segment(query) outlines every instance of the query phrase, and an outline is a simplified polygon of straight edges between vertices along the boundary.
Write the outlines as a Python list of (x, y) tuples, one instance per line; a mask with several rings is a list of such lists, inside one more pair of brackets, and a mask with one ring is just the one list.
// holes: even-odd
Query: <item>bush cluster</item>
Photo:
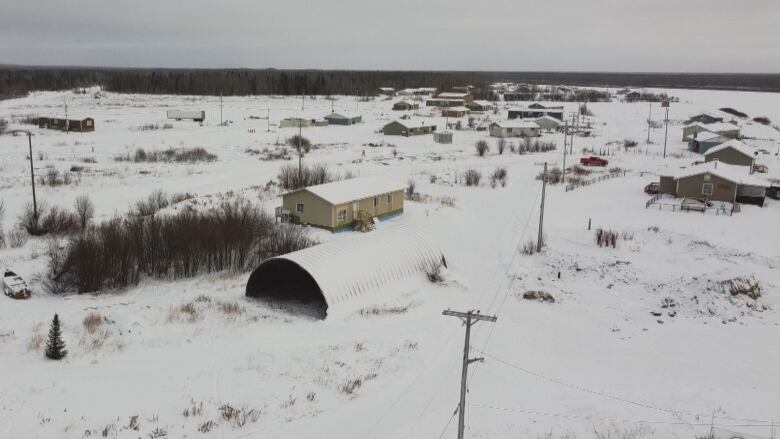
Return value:
[(263, 259), (301, 249), (315, 244), (304, 229), (289, 225), (276, 225), (272, 217), (246, 201), (223, 202), (219, 207), (203, 212), (184, 210), (172, 215), (132, 216), (117, 218), (89, 227), (81, 233), (71, 236), (64, 249), (50, 251), (50, 278), (58, 291), (95, 292), (108, 288), (120, 288), (137, 284), (142, 276), (164, 279), (188, 278), (203, 273), (227, 270), (246, 271), (254, 267)]

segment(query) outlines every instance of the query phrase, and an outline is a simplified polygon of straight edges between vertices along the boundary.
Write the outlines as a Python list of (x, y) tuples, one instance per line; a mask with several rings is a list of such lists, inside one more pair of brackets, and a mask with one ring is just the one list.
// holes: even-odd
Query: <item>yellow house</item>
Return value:
[(282, 195), (283, 202), (281, 208), (277, 210), (289, 215), (293, 223), (309, 225), (332, 231), (353, 228), (359, 224), (372, 224), (374, 219), (382, 219), (402, 213), (404, 200), (404, 186), (394, 180), (383, 177), (367, 177), (350, 179), (302, 188)]

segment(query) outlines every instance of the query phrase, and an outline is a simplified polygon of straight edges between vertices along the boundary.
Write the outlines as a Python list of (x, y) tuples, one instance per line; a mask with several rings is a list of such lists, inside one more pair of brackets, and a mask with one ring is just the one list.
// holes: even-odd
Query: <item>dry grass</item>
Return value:
[(259, 419), (261, 412), (255, 409), (248, 409), (244, 407), (238, 408), (226, 403), (219, 407), (219, 411), (221, 419), (236, 428), (240, 428), (249, 423), (254, 423)]
[(27, 350), (30, 352), (39, 352), (37, 353), (43, 352), (43, 348), (45, 343), (45, 339), (44, 335), (37, 332), (34, 332), (31, 336), (30, 340), (28, 342)]
[(246, 309), (235, 302), (221, 302), (218, 304), (218, 308), (223, 314), (231, 316), (236, 316), (245, 314)]
[(85, 333), (90, 334), (94, 334), (103, 326), (104, 322), (104, 317), (100, 313), (94, 312), (90, 312), (83, 320), (83, 324)]
[(183, 304), (175, 308), (170, 308), (167, 319), (168, 323), (177, 322), (181, 322), (192, 323), (202, 320), (202, 315), (194, 302), (188, 302), (190, 303)]

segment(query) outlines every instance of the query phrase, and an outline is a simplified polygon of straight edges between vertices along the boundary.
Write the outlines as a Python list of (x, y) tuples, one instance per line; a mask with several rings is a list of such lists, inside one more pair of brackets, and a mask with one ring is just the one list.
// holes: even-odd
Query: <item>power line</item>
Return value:
[[(625, 403), (645, 408), (668, 413), (678, 416), (683, 415), (695, 417), (707, 417), (711, 414), (702, 414), (661, 407), (646, 403), (636, 401), (626, 398), (590, 389), (583, 386), (567, 383), (524, 368), (520, 366), (494, 356), (482, 350), (482, 354), (498, 362), (524, 373), (561, 386), (584, 392)], [(745, 422), (754, 422), (768, 424), (772, 422), (769, 420), (765, 420), (724, 416), (718, 416), (718, 418)]]
[[(470, 406), (484, 408), (501, 411), (507, 411), (524, 413), (543, 416), (587, 420), (597, 420), (606, 422), (619, 423), (657, 424), (670, 425), (705, 426), (711, 426), (710, 422), (693, 422), (673, 421), (625, 419), (607, 418), (592, 416), (583, 416), (563, 413), (552, 413), (528, 409), (503, 407), (486, 404), (469, 404)], [(764, 424), (721, 424), (718, 426), (727, 427), (768, 427)]]

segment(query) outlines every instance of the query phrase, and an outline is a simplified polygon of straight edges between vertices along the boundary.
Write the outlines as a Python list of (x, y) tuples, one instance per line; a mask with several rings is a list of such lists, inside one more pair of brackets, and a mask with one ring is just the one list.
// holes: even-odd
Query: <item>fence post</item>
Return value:
[(591, 230), (591, 223), (592, 219), (590, 218), (589, 217), (588, 226), (588, 230)]

